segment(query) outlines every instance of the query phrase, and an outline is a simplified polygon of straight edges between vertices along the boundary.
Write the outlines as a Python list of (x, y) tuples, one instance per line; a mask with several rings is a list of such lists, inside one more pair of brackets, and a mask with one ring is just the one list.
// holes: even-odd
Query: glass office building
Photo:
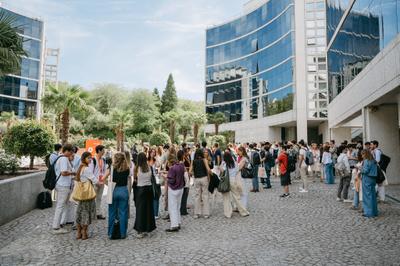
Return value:
[[(318, 127), (318, 121), (326, 119), (327, 115), (327, 83), (326, 60), (326, 14), (324, 0), (268, 0), (259, 2), (248, 12), (240, 17), (220, 25), (209, 28), (206, 32), (206, 50), (205, 91), (206, 113), (211, 114), (218, 112), (224, 113), (228, 124), (226, 128), (237, 132), (240, 125), (254, 125), (258, 128), (276, 128), (280, 133), (269, 136), (266, 132), (263, 137), (261, 129), (259, 136), (252, 136), (254, 140), (269, 138), (282, 139), (296, 138), (296, 129), (299, 125), (296, 118), (299, 107), (306, 112), (306, 119), (300, 126), (307, 132), (307, 120), (315, 120), (314, 129)], [(301, 74), (306, 80), (296, 79), (296, 60), (306, 62)], [(304, 109), (297, 103), (296, 94), (304, 94)], [(296, 27), (300, 28), (302, 33), (300, 37), (296, 35)], [(296, 55), (296, 46), (302, 44), (300, 52)], [(296, 16), (301, 16), (300, 24), (296, 24)], [(314, 141), (318, 133), (318, 128), (314, 134)], [(287, 113), (290, 119), (283, 118)]]
[(20, 118), (35, 118), (39, 116), (40, 110), (40, 94), (42, 86), (42, 73), (44, 41), (44, 28), (43, 21), (25, 16), (4, 8), (0, 7), (0, 11), (13, 16), (15, 20), (14, 26), (17, 27), (18, 33), (23, 39), (23, 45), (24, 49), (27, 53), (26, 57), (22, 58), (20, 69), (15, 73), (0, 78), (0, 113), (4, 111), (9, 112), (13, 112)]

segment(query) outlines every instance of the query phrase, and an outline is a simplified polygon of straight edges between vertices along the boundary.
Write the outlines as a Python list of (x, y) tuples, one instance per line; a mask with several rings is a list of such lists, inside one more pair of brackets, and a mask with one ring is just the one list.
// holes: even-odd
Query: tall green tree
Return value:
[(125, 130), (129, 127), (132, 122), (132, 118), (131, 114), (127, 111), (125, 110), (115, 109), (111, 112), (110, 117), (111, 115), (110, 120), (111, 124), (114, 129), (116, 134), (117, 146), (117, 151), (119, 151), (123, 152), (124, 150)]
[(88, 91), (89, 97), (89, 103), (94, 106), (96, 110), (105, 115), (110, 114), (113, 109), (118, 107), (119, 108), (123, 108), (127, 103), (127, 98), (128, 92), (118, 85), (110, 83), (101, 83), (99, 84), (95, 84), (93, 90)]
[(215, 135), (218, 135), (219, 133), (219, 126), (224, 123), (226, 122), (226, 116), (221, 112), (216, 112), (216, 113), (208, 115), (208, 123), (213, 124), (214, 124), (215, 130)]
[(188, 135), (192, 129), (192, 124), (193, 118), (195, 115), (195, 113), (189, 111), (179, 110), (179, 117), (178, 121), (180, 126), (180, 131), (183, 136), (183, 141), (185, 142), (187, 138)]
[(163, 92), (161, 102), (161, 114), (172, 111), (176, 109), (177, 109), (178, 100), (175, 87), (174, 80), (172, 74), (169, 74), (169, 75), (166, 87), (164, 91)]
[(201, 113), (194, 113), (192, 122), (193, 128), (194, 143), (198, 143), (198, 134), (201, 126), (202, 126), (207, 123), (207, 118), (205, 114)]
[(17, 34), (17, 28), (13, 26), (15, 21), (15, 17), (11, 15), (7, 14), (3, 11), (0, 11), (0, 77), (1, 77), (7, 74), (11, 74), (17, 72), (20, 68), (21, 58), (28, 55), (23, 48), (23, 38)]
[(156, 88), (155, 87), (152, 94), (154, 99), (154, 104), (158, 111), (159, 112), (161, 113), (161, 100), (158, 89)]
[(42, 100), (45, 110), (56, 113), (59, 121), (61, 122), (60, 137), (62, 144), (68, 143), (70, 122), (70, 118), (71, 112), (87, 111), (94, 108), (88, 105), (87, 101), (88, 97), (88, 93), (81, 88), (80, 86), (76, 85), (71, 86), (66, 83), (59, 83), (59, 86), (57, 87), (52, 84), (47, 84), (45, 94)]

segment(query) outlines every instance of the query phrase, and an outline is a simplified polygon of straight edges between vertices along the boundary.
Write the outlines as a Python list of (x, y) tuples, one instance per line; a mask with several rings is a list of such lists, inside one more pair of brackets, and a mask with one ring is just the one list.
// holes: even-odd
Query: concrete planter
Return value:
[(30, 174), (0, 181), (0, 225), (4, 224), (23, 215), (36, 208), (36, 199), (39, 193), (45, 190), (43, 187), (42, 182), (45, 176), (45, 172), (38, 172)]

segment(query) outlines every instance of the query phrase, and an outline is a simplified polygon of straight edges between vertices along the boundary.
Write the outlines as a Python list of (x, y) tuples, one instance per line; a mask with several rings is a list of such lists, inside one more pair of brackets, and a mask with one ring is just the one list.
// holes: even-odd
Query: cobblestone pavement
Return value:
[(106, 233), (106, 221), (97, 221), (91, 226), (90, 241), (75, 241), (75, 232), (63, 235), (52, 235), (49, 230), (54, 210), (35, 210), (20, 218), (0, 227), (0, 265), (20, 265), (54, 264), (69, 265), (75, 264), (90, 265), (112, 265), (116, 264), (135, 265), (310, 265), (400, 265), (400, 204), (393, 201), (379, 205), (380, 217), (373, 219), (365, 219), (357, 212), (349, 209), (350, 205), (336, 201), (335, 191), (337, 185), (327, 185), (316, 182), (311, 185), (309, 194), (297, 193), (300, 184), (296, 182), (291, 186), (292, 196), (287, 199), (278, 198), (281, 191), (278, 181), (273, 180), (273, 189), (250, 195), (250, 217), (242, 218), (236, 214), (230, 219), (223, 218), (221, 197), (217, 198), (211, 217), (206, 220), (202, 218), (195, 220), (190, 216), (183, 217), (183, 229), (179, 233), (169, 234), (163, 230), (168, 227), (167, 221), (157, 221), (157, 230), (148, 237), (143, 239), (136, 238), (136, 234), (132, 228), (134, 220), (130, 218), (128, 238), (124, 240), (108, 240)]

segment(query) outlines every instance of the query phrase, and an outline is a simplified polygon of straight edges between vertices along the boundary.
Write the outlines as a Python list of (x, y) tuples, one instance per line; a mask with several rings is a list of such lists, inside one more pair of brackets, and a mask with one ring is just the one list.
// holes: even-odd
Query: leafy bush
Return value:
[(47, 126), (36, 121), (32, 120), (29, 120), (13, 125), (6, 133), (3, 140), (4, 148), (7, 153), (14, 154), (19, 157), (24, 156), (30, 156), (31, 160), (30, 168), (34, 168), (33, 167), (34, 156), (41, 157), (46, 155), (52, 151), (55, 140), (55, 136), (51, 129)]
[(221, 150), (223, 150), (225, 149), (227, 145), (225, 136), (221, 135), (216, 135), (209, 137), (208, 143), (210, 147), (216, 143), (218, 143)]
[(4, 150), (0, 150), (0, 174), (9, 173), (14, 174), (17, 170), (19, 166), (19, 162), (18, 158), (14, 155), (11, 154), (7, 154)]
[(163, 145), (167, 143), (171, 143), (170, 138), (166, 133), (160, 132), (156, 132), (152, 134), (151, 134), (149, 139), (150, 145), (154, 145), (158, 146)]

